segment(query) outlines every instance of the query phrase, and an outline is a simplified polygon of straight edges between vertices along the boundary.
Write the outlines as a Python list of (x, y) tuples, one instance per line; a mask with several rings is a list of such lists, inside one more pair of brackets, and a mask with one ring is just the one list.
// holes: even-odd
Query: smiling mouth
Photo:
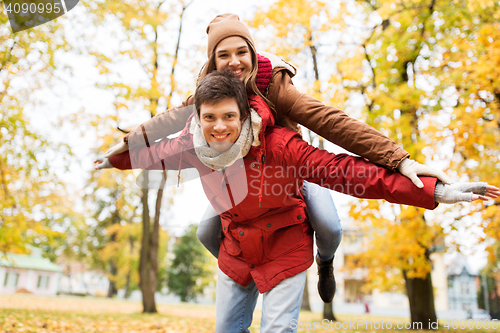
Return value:
[(232, 71), (234, 75), (238, 76), (242, 74), (243, 70), (244, 69), (237, 69), (239, 70), (234, 70)]
[(225, 134), (220, 134), (218, 135), (212, 134), (212, 138), (213, 137), (217, 140), (222, 140), (226, 139), (229, 135), (229, 133)]

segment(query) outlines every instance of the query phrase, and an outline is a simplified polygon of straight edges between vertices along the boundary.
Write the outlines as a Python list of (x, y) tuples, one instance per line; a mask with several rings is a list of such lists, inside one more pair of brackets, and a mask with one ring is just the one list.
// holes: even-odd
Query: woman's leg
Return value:
[(318, 254), (321, 260), (326, 261), (332, 260), (342, 238), (342, 229), (335, 205), (328, 189), (320, 186), (316, 184), (305, 181), (302, 191), (307, 208), (310, 223), (316, 234), (316, 241), (318, 250)]
[(248, 328), (251, 326), (254, 311), (259, 293), (253, 280), (248, 287), (243, 287), (230, 278), (218, 268), (216, 291), (216, 310), (215, 333), (230, 333), (250, 332)]
[(316, 258), (319, 278), (318, 283), (318, 291), (323, 301), (327, 303), (331, 302), (334, 296), (336, 288), (336, 284), (333, 274), (333, 258), (342, 238), (342, 229), (336, 209), (328, 189), (319, 186), (305, 181), (302, 191), (307, 208), (310, 223), (315, 232), (318, 251)]
[(221, 231), (222, 233), (220, 216), (217, 214), (211, 205), (209, 205), (202, 219), (199, 224), (197, 231), (197, 237), (202, 244), (217, 258), (219, 253), (221, 238)]
[(307, 271), (302, 272), (282, 281), (271, 290), (263, 294), (263, 305), (261, 321), (261, 333), (267, 333), (296, 332), (297, 330), (299, 313), (303, 294)]

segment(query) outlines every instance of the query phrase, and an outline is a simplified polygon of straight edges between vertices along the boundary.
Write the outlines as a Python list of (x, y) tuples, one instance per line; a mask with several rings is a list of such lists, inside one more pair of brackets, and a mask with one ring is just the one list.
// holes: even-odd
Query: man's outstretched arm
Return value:
[(452, 203), (476, 200), (486, 200), (498, 197), (500, 193), (499, 189), (485, 183), (459, 183), (450, 185), (444, 184), (434, 177), (420, 177), (419, 180), (424, 184), (423, 188), (417, 187), (413, 181), (403, 175), (372, 163), (365, 159), (345, 154), (333, 154), (324, 150), (320, 150), (310, 145), (295, 134), (283, 147), (276, 147), (276, 154), (280, 154), (281, 149), (284, 163), (287, 167), (294, 166), (298, 168), (300, 178), (330, 189), (359, 198), (370, 199), (384, 199), (393, 203), (411, 205), (428, 209), (434, 209), (438, 203)]

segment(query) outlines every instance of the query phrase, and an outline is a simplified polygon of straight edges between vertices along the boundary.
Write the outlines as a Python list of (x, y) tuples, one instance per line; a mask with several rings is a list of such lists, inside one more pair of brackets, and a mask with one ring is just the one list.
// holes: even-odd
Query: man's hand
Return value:
[(129, 150), (128, 145), (124, 142), (123, 141), (118, 144), (112, 147), (107, 151), (105, 152), (104, 157), (106, 158), (110, 158), (110, 157), (124, 152)]
[(435, 190), (435, 201), (439, 203), (453, 204), (460, 202), (470, 202), (476, 200), (488, 200), (497, 198), (500, 194), (500, 190), (496, 187), (483, 182), (467, 183), (468, 182), (457, 183), (450, 185), (446, 185), (440, 182), (437, 182)]
[(110, 162), (109, 159), (103, 156), (98, 156), (94, 161), (95, 166), (95, 170), (99, 170), (113, 168), (113, 166)]
[(400, 163), (397, 168), (399, 172), (410, 179), (417, 187), (422, 188), (424, 183), (418, 178), (418, 175), (436, 177), (441, 181), (446, 184), (453, 184), (452, 180), (442, 171), (436, 170), (408, 158)]

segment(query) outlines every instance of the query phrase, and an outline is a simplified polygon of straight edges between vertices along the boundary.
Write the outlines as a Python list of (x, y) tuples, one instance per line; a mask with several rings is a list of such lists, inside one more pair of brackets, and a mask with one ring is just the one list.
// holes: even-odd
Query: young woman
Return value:
[[(438, 177), (442, 182), (450, 184), (450, 180), (443, 172), (434, 170), (409, 159), (409, 154), (391, 140), (373, 128), (355, 119), (349, 117), (338, 108), (327, 106), (309, 95), (301, 93), (294, 87), (291, 79), (295, 74), (295, 68), (278, 57), (262, 52), (258, 55), (248, 28), (239, 19), (236, 14), (223, 14), (216, 17), (207, 27), (208, 40), (207, 55), (208, 59), (199, 76), (198, 83), (209, 73), (215, 70), (229, 69), (243, 82), (248, 93), (257, 95), (265, 101), (272, 111), (276, 124), (300, 132), (299, 123), (326, 139), (353, 153), (392, 170), (397, 170), (409, 178), (419, 187), (424, 186), (416, 174)], [(322, 188), (316, 185), (305, 182), (303, 192), (310, 223), (316, 234), (318, 252), (316, 259), (319, 274), (318, 291), (324, 302), (331, 302), (335, 292), (335, 282), (333, 274), (333, 258), (341, 239), (342, 230), (336, 210), (328, 190)], [(190, 96), (181, 106), (159, 114), (125, 136), (124, 142), (110, 149), (104, 157), (110, 157), (147, 141), (152, 142), (182, 130), (193, 109), (188, 107), (194, 103), (194, 97)], [(220, 218), (210, 206), (198, 228), (198, 237), (214, 256), (218, 256), (221, 233)]]

